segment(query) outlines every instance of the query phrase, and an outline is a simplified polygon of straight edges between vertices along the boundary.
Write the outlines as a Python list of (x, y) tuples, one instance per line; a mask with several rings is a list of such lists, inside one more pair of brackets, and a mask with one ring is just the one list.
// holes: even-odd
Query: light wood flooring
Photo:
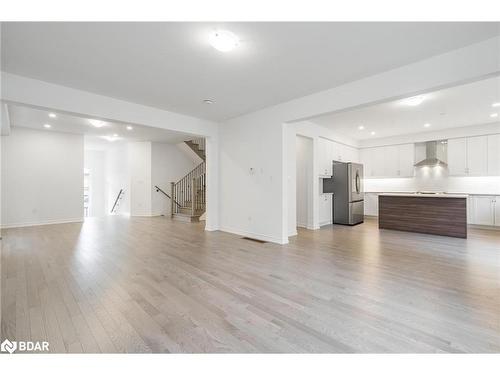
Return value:
[(203, 232), (203, 224), (179, 223), (166, 218), (129, 218), (114, 216), (105, 218), (92, 218), (81, 224), (65, 224), (3, 230), (1, 259), (1, 337), (13, 340), (48, 340), (52, 352), (335, 352), (500, 352), (500, 231), (470, 229), (468, 240), (393, 231), (378, 231), (376, 220), (354, 227), (328, 226), (316, 231), (303, 230), (287, 245), (261, 244), (222, 232)]

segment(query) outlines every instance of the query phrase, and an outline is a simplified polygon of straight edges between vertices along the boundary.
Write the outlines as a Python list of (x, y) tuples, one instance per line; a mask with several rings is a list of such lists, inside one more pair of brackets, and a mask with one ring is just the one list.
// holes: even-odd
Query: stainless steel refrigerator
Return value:
[(353, 225), (362, 223), (364, 218), (364, 203), (363, 180), (363, 165), (355, 163), (345, 163), (333, 161), (333, 172), (332, 179), (324, 180), (323, 191), (333, 193), (333, 223), (338, 224)]

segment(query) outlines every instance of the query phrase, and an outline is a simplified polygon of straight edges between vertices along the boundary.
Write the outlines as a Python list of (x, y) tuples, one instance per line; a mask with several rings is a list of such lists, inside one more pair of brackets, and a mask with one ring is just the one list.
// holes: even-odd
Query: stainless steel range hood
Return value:
[(415, 152), (416, 159), (415, 167), (428, 166), (447, 166), (447, 140), (437, 140), (435, 141), (431, 141), (419, 143), (415, 143)]

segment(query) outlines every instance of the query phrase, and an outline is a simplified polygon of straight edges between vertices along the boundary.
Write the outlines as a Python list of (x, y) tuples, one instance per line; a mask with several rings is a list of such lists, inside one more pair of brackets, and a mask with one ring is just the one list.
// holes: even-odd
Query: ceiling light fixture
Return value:
[(431, 126), (431, 124), (429, 123), (425, 123), (423, 126), (427, 128)]
[(88, 120), (91, 125), (97, 128), (101, 128), (101, 127), (105, 126), (106, 123), (105, 122), (101, 120), (90, 119)]
[(118, 137), (118, 134), (114, 133), (113, 136), (114, 137)]
[(498, 117), (498, 113), (494, 113), (490, 114), (491, 119), (492, 118), (494, 118)]
[(50, 124), (44, 124), (43, 127), (48, 129), (52, 127)]
[(373, 131), (369, 134), (374, 135), (377, 133), (374, 131)]
[(54, 113), (49, 113), (48, 117), (49, 116), (51, 118), (55, 118), (58, 116)]
[(408, 98), (402, 100), (402, 103), (409, 106), (417, 106), (421, 104), (425, 99), (425, 97), (423, 96), (416, 96)]
[(359, 130), (364, 130), (365, 128), (365, 127), (361, 125), (359, 126), (358, 127)]
[(216, 102), (213, 100), (209, 99), (205, 99), (202, 101), (206, 104), (210, 104), (208, 105), (213, 104)]
[(492, 107), (500, 107), (500, 102), (496, 102), (492, 104)]
[(130, 131), (133, 130), (133, 127), (129, 125), (125, 127), (127, 128), (126, 129)]
[(239, 44), (239, 38), (233, 33), (227, 30), (216, 30), (211, 33), (209, 38), (209, 42), (211, 46), (219, 51), (224, 52), (228, 52), (236, 48)]

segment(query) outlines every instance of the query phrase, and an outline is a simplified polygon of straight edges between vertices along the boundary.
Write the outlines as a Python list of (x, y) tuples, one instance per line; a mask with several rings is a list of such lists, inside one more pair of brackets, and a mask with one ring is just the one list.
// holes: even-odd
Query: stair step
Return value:
[(173, 219), (177, 221), (188, 222), (197, 222), (201, 221), (199, 219), (201, 215), (193, 215), (180, 213), (176, 213), (173, 215)]
[[(180, 213), (185, 214), (191, 214), (191, 207), (180, 207), (179, 210)], [(195, 215), (199, 215), (203, 214), (204, 210), (205, 209), (198, 209), (200, 210), (195, 210)]]

